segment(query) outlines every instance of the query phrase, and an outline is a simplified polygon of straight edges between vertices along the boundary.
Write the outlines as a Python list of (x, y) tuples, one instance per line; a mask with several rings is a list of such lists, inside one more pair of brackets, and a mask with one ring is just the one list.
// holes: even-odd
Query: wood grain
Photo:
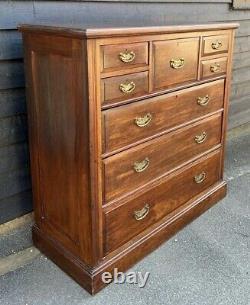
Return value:
[[(121, 76), (112, 77), (102, 80), (101, 89), (102, 87), (102, 98), (103, 104), (107, 104), (110, 102), (116, 102), (116, 101), (129, 99), (146, 94), (147, 92), (148, 94), (148, 72), (141, 72), (139, 73), (129, 74)], [(129, 92), (125, 92), (121, 91), (120, 86), (123, 85), (130, 85), (128, 84), (132, 84), (133, 91)]]
[[(228, 51), (229, 43), (229, 39), (228, 35), (211, 35), (213, 36), (209, 36), (203, 37), (203, 55), (209, 55), (213, 54), (224, 53)], [(217, 44), (215, 43), (220, 44), (217, 46), (217, 50), (216, 48), (213, 48), (213, 44)]]
[[(140, 197), (136, 197), (131, 201), (113, 210), (109, 210), (105, 215), (105, 253), (109, 252), (117, 248), (122, 244), (130, 239), (154, 223), (180, 206), (218, 181), (220, 177), (220, 153), (218, 152), (188, 168), (175, 173), (174, 175), (168, 178), (158, 186), (145, 193)], [(134, 215), (135, 211), (141, 211), (146, 205), (149, 205), (149, 211), (145, 218), (141, 220), (136, 220)], [(202, 172), (206, 173), (206, 177), (203, 183), (198, 184), (194, 182), (194, 177)]]
[[(173, 40), (161, 42), (153, 42), (154, 54), (154, 88), (159, 89), (165, 87), (170, 87), (177, 84), (192, 81), (197, 79), (198, 63), (199, 43), (199, 39), (193, 38), (187, 39)], [(173, 68), (170, 63), (172, 59), (173, 60), (177, 61), (183, 58), (183, 67), (177, 68)]]
[[(134, 143), (144, 141), (148, 138), (168, 130), (174, 127), (185, 123), (221, 109), (223, 104), (224, 88), (224, 80), (218, 80), (220, 81), (213, 82), (199, 86), (165, 95), (163, 95), (128, 105), (123, 106), (108, 110), (103, 112), (103, 132), (104, 136), (103, 141), (103, 152), (110, 152), (118, 150)], [(151, 122), (146, 127), (138, 127), (135, 123), (135, 119), (139, 117), (144, 117), (148, 114), (151, 114), (152, 118)], [(198, 97), (206, 97), (208, 94), (209, 102), (206, 106), (200, 106), (197, 102)]]
[[(148, 43), (136, 43), (134, 44), (128, 44), (110, 45), (104, 46), (102, 47), (101, 56), (101, 61), (103, 66), (103, 70), (105, 71), (116, 70), (134, 67), (143, 66), (148, 64)], [(131, 61), (125, 62), (127, 61), (122, 61), (120, 57), (120, 53), (125, 54), (127, 53), (130, 54), (133, 52), (132, 54)]]
[[(222, 115), (220, 113), (209, 118), (202, 120), (197, 123), (188, 126), (137, 146), (133, 148), (117, 154), (104, 160), (104, 203), (108, 202), (115, 199), (120, 196), (126, 196), (128, 192), (136, 191), (138, 187), (141, 187), (164, 175), (178, 167), (197, 157), (220, 144), (221, 138)], [(134, 168), (135, 164), (148, 160), (147, 168), (141, 172), (136, 172)], [(199, 144), (195, 141), (195, 137), (203, 134), (206, 133), (206, 138), (204, 142)]]
[[(101, 273), (105, 270), (110, 270), (116, 266), (126, 269), (184, 226), (225, 195), (225, 184), (222, 180), (226, 124), (231, 67), (233, 24), (226, 26), (207, 26), (130, 29), (90, 30), (82, 29), (27, 26), (22, 27), (24, 42), (27, 89), (32, 181), (35, 208), (35, 224), (33, 234), (35, 244), (92, 294), (102, 288)], [(227, 35), (229, 42), (228, 53), (202, 54), (202, 37)], [(138, 64), (124, 67), (117, 62), (117, 55), (125, 43), (129, 49), (136, 44)], [(174, 67), (171, 63), (170, 68), (184, 71), (165, 78), (161, 65), (164, 61), (164, 54), (168, 61), (177, 56)], [(213, 76), (204, 72), (210, 64), (219, 61), (226, 64), (225, 73)], [(130, 92), (122, 92), (120, 85), (130, 81), (137, 85), (132, 89), (128, 86)], [(179, 56), (189, 59), (183, 66)], [(120, 107), (115, 103), (128, 103)], [(154, 46), (162, 50), (158, 54)], [(111, 109), (102, 110), (104, 106)], [(203, 70), (197, 70), (203, 65)]]

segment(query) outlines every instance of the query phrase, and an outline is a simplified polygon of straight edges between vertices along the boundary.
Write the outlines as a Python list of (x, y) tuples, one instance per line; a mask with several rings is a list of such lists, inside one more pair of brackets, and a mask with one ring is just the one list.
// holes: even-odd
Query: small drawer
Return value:
[(148, 45), (147, 41), (142, 43), (126, 44), (111, 45), (103, 46), (101, 51), (102, 57), (102, 71), (115, 70), (119, 70), (131, 67), (141, 66), (148, 65)]
[(131, 99), (142, 95), (148, 93), (148, 72), (139, 72), (141, 73), (136, 73), (113, 77), (103, 79), (101, 84), (102, 90), (102, 100), (105, 105), (110, 102), (114, 102), (118, 101)]
[(183, 90), (173, 93), (151, 98), (141, 101), (107, 110), (102, 112), (103, 130), (103, 154), (120, 149), (134, 143), (155, 135), (166, 130), (200, 117), (223, 107), (224, 89), (224, 80), (220, 80)]
[(168, 177), (158, 185), (153, 187), (149, 190), (118, 207), (112, 209), (112, 205), (104, 213), (105, 253), (111, 252), (158, 221), (200, 193), (220, 180), (220, 150), (202, 159), (183, 169), (179, 170)]
[(218, 114), (207, 118), (193, 125), (182, 128), (176, 131), (162, 136), (110, 157), (103, 161), (104, 167), (104, 203), (108, 202), (126, 194), (161, 176), (212, 148), (220, 143), (221, 139), (222, 114)]
[(202, 78), (207, 78), (216, 76), (221, 74), (225, 74), (227, 71), (227, 57), (224, 57), (220, 58), (202, 61), (202, 63), (201, 67), (202, 71), (201, 76), (202, 74)]
[(190, 38), (188, 39), (183, 39), (164, 41), (158, 41), (153, 43), (154, 74), (154, 89), (160, 89), (172, 87), (180, 84), (193, 81), (197, 79), (198, 65), (199, 43), (199, 38)]
[(203, 38), (203, 55), (210, 55), (219, 53), (223, 53), (228, 52), (229, 40), (229, 39), (228, 35), (219, 35), (217, 36), (208, 36)]

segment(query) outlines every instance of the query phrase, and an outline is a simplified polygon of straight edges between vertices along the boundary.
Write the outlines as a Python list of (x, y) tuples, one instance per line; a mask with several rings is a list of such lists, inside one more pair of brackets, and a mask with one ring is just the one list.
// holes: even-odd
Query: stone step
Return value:
[(32, 241), (31, 230), (33, 223), (33, 214), (32, 213), (16, 219), (7, 223), (0, 225), (0, 276), (20, 268), (30, 263), (40, 254), (39, 250), (34, 247)]
[(18, 269), (25, 266), (30, 263), (37, 257), (41, 254), (40, 253), (38, 249), (32, 246), (28, 248), (11, 255), (1, 258), (0, 259), (0, 276), (1, 276), (10, 272)]
[(24, 216), (4, 224), (0, 226), (0, 259), (5, 257), (16, 253), (32, 246), (33, 246), (31, 234), (31, 229), (33, 222), (33, 214), (28, 215)]

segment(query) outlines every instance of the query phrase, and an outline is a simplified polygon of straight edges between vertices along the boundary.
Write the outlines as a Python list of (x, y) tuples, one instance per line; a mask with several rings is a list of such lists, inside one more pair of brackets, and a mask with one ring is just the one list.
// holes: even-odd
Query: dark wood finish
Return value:
[[(220, 179), (220, 154), (219, 152), (203, 161), (200, 161), (185, 170), (177, 171), (160, 184), (151, 189), (140, 196), (135, 196), (132, 201), (127, 202), (120, 206), (105, 213), (105, 237), (104, 241), (105, 253), (110, 252), (141, 232), (183, 204), (215, 183)], [(200, 183), (195, 183), (195, 177), (204, 172), (206, 176), (204, 181)], [(134, 214), (138, 210), (145, 218), (137, 220)]]
[[(164, 175), (178, 167), (208, 151), (219, 145), (221, 140), (221, 131), (222, 117), (220, 113), (196, 123), (157, 138), (115, 155), (108, 158), (103, 161), (104, 165), (104, 203), (111, 201), (120, 196), (126, 196), (126, 194)], [(134, 168), (136, 162), (145, 163), (145, 169), (141, 172), (136, 172)], [(197, 136), (200, 136), (201, 140), (206, 139), (201, 143), (197, 143)], [(207, 134), (202, 138), (203, 133)]]
[(43, 234), (41, 230), (35, 225), (33, 229), (33, 240), (37, 247), (74, 279), (91, 294), (95, 294), (107, 285), (102, 281), (101, 277), (104, 272), (109, 272), (113, 275), (114, 269), (118, 267), (119, 271), (125, 271), (141, 259), (161, 245), (164, 242), (211, 207), (226, 195), (226, 182), (220, 182), (194, 198), (173, 212), (168, 215), (141, 235), (133, 242), (126, 244), (113, 254), (108, 255), (102, 260), (102, 264), (94, 268), (90, 268), (69, 252), (54, 240)]
[[(111, 70), (115, 70), (124, 69), (130, 67), (134, 67), (146, 65), (148, 64), (148, 43), (136, 43), (132, 44), (126, 44), (112, 45), (104, 46), (102, 49), (101, 58), (103, 69), (104, 71)], [(120, 53), (125, 54), (131, 55), (128, 57), (128, 61), (126, 61), (126, 57), (122, 59)]]
[[(27, 142), (27, 133), (20, 131), (26, 127), (19, 124), (5, 124), (5, 122), (16, 122), (16, 114), (21, 108), (25, 109), (26, 102), (25, 97), (14, 102), (11, 95), (18, 90), (23, 90), (23, 66), (22, 62), (23, 50), (21, 34), (17, 32), (17, 25), (21, 23), (41, 22), (45, 24), (58, 23), (78, 27), (83, 26), (83, 23), (89, 27), (119, 27), (153, 25), (157, 26), (190, 23), (232, 22), (240, 22), (240, 29), (236, 31), (232, 88), (230, 100), (230, 106), (228, 128), (231, 129), (246, 123), (250, 122), (250, 104), (247, 99), (250, 94), (250, 75), (249, 71), (250, 47), (250, 10), (246, 10), (248, 3), (242, 0), (237, 1), (229, 0), (186, 0), (182, 1), (172, 0), (165, 0), (161, 3), (154, 0), (136, 1), (130, 0), (126, 3), (114, 1), (101, 2), (91, 1), (52, 1), (0, 1), (0, 11), (3, 12), (0, 19), (0, 64), (6, 67), (1, 79), (6, 86), (0, 90), (1, 107), (9, 107), (9, 118), (0, 125), (1, 133), (5, 134), (4, 141), (3, 148), (7, 146), (14, 149), (20, 142), (19, 134), (23, 132), (22, 141)], [(20, 215), (23, 205), (19, 200), (18, 190), (13, 190), (13, 197), (6, 197), (4, 187), (1, 199), (0, 209), (12, 219)], [(0, 172), (4, 181), (9, 179), (9, 175), (14, 175), (13, 170)], [(22, 156), (17, 154), (16, 158), (19, 160), (19, 168), (24, 171), (27, 166), (22, 160)], [(242, 10), (232, 10), (232, 2), (240, 3)], [(15, 69), (17, 60), (21, 62), (18, 74)], [(32, 210), (32, 202), (28, 201), (27, 206)], [(18, 180), (16, 185), (22, 185), (24, 181)], [(7, 203), (10, 199), (11, 205), (5, 204), (5, 198)], [(5, 96), (9, 99), (2, 98), (1, 92)], [(23, 208), (23, 213), (27, 212), (27, 208)], [(140, 17), (134, 12), (140, 12)], [(1, 111), (1, 116), (7, 113)], [(11, 156), (6, 158), (11, 162)], [(8, 77), (8, 82), (4, 81)], [(22, 82), (16, 81), (22, 79)], [(246, 6), (242, 6), (244, 2)]]
[[(26, 26), (21, 27), (24, 41), (28, 104), (28, 110), (33, 196), (35, 204), (35, 224), (33, 234), (35, 244), (91, 293), (95, 293), (105, 285), (101, 281), (102, 272), (118, 267), (125, 270), (216, 202), (225, 195), (225, 184), (223, 180), (223, 162), (231, 67), (233, 37), (235, 24), (221, 25), (152, 28), (108, 29), (84, 29)], [(202, 37), (215, 36), (228, 36), (228, 54), (219, 53), (202, 57)], [(144, 62), (122, 68), (117, 63), (117, 54), (123, 44), (139, 46), (136, 58), (144, 58)], [(226, 70), (222, 75), (208, 75), (205, 68), (214, 61), (226, 62)], [(159, 63), (164, 63), (164, 55), (169, 62), (174, 55), (174, 69), (168, 66), (166, 70), (179, 72), (165, 78)], [(114, 107), (117, 101), (128, 105), (102, 111), (103, 106)], [(130, 163), (131, 158), (139, 178), (132, 178)], [(136, 210), (136, 224), (132, 223), (131, 216)], [(148, 46), (147, 52), (140, 46)], [(146, 152), (151, 163), (146, 160)], [(168, 87), (173, 91), (167, 93)]]
[[(107, 78), (103, 80), (101, 85), (102, 87), (102, 100), (104, 104), (105, 104), (111, 101), (116, 101), (129, 99), (138, 96), (146, 94), (148, 91), (148, 72), (139, 72), (141, 73), (128, 74), (126, 75)], [(133, 86), (131, 87), (133, 91), (129, 92), (125, 92), (121, 91), (120, 86), (123, 85), (129, 85)]]
[[(189, 82), (197, 79), (198, 73), (198, 65), (199, 43), (199, 38), (189, 38), (187, 39), (182, 39), (157, 42), (153, 43), (154, 56), (153, 54), (154, 66), (154, 88), (157, 89), (168, 87), (181, 83)], [(183, 60), (183, 64), (180, 64), (178, 68), (171, 67), (171, 61), (173, 60), (177, 61), (181, 59)]]
[[(190, 121), (201, 117), (213, 112), (217, 111), (223, 107), (224, 88), (224, 80), (217, 81), (194, 87), (169, 94), (156, 97), (132, 104), (111, 109), (103, 112), (103, 152), (111, 152), (159, 134), (165, 132), (170, 129)], [(148, 126), (143, 127), (138, 127), (135, 123), (136, 117), (144, 117), (149, 113), (153, 116)], [(208, 104), (203, 106), (197, 103), (199, 97), (205, 97), (208, 95), (209, 99)]]
[[(31, 160), (31, 169), (36, 221), (44, 232), (54, 238), (73, 253), (77, 254), (88, 263), (93, 263), (92, 242), (91, 233), (91, 212), (87, 207), (90, 199), (89, 188), (89, 162), (88, 147), (89, 143), (88, 132), (88, 115), (87, 82), (85, 86), (83, 77), (86, 72), (86, 56), (83, 60), (82, 55), (86, 48), (84, 41), (61, 37), (55, 37), (44, 35), (32, 35), (28, 33), (24, 34), (26, 71), (27, 76), (28, 100), (29, 129)], [(79, 215), (86, 215), (80, 218)]]

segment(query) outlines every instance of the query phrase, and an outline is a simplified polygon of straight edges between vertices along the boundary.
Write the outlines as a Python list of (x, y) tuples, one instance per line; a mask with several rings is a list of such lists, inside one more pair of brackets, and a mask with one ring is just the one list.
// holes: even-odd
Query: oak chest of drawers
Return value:
[(101, 276), (106, 270), (112, 272), (114, 268), (124, 271), (226, 195), (226, 184), (223, 180), (224, 149), (231, 71), (233, 39), (236, 24), (211, 24), (209, 25), (111, 29), (97, 29), (67, 28), (51, 26), (25, 25), (19, 27), (23, 34), (25, 55), (31, 164), (35, 218), (33, 237), (35, 245), (91, 293), (95, 293), (104, 286)]

